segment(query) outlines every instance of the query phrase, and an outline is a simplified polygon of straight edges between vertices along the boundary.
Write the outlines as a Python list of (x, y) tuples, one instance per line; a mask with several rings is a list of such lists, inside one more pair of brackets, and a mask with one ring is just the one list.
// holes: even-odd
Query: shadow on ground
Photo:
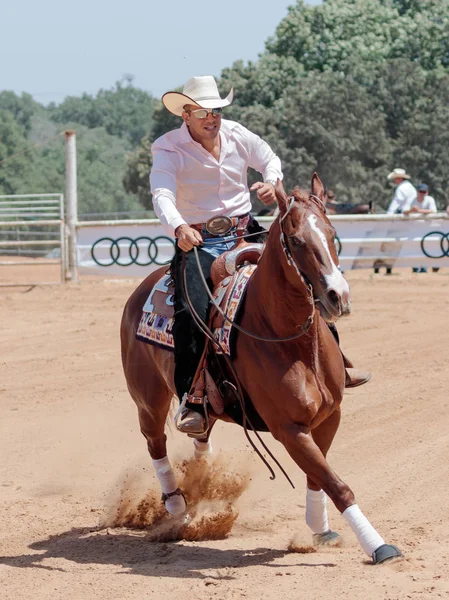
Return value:
[(181, 542), (159, 543), (151, 542), (144, 532), (134, 532), (127, 530), (117, 530), (82, 528), (75, 528), (68, 531), (31, 544), (29, 549), (42, 552), (0, 558), (0, 564), (20, 568), (40, 568), (49, 570), (69, 571), (70, 568), (52, 566), (49, 562), (53, 559), (61, 559), (80, 564), (116, 565), (126, 569), (129, 574), (176, 578), (215, 579), (233, 579), (231, 575), (217, 576), (202, 573), (202, 570), (235, 568), (236, 569), (258, 566), (282, 567), (303, 566), (312, 567), (319, 566), (334, 567), (335, 563), (303, 563), (294, 565), (290, 563), (283, 565), (275, 561), (290, 553), (286, 550), (265, 548), (245, 549), (224, 549), (212, 548), (205, 542), (185, 544)]

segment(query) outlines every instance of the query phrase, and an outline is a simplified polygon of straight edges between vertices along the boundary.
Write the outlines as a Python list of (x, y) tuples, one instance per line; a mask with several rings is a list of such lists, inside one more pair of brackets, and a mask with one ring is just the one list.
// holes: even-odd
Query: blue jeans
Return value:
[[(181, 401), (184, 394), (189, 392), (205, 346), (205, 335), (197, 325), (188, 305), (184, 288), (184, 268), (188, 295), (190, 302), (198, 316), (202, 321), (207, 323), (209, 314), (209, 297), (199, 272), (198, 266), (194, 251), (182, 252), (176, 243), (175, 252), (171, 265), (171, 275), (175, 284), (174, 306), (175, 314), (172, 334), (174, 339), (175, 347), (175, 371), (174, 375), (175, 385), (178, 397)], [(212, 282), (210, 278), (210, 272), (213, 261), (227, 250), (231, 249), (237, 237), (236, 232), (231, 232), (224, 236), (211, 238), (204, 235), (204, 245), (197, 248), (198, 256), (202, 272), (210, 289), (212, 289)], [(248, 225), (248, 233), (261, 233), (261, 241), (266, 234), (265, 230), (259, 225), (255, 219), (251, 219)], [(199, 405), (192, 405), (193, 410)]]
[[(207, 323), (209, 314), (209, 297), (200, 274), (194, 250), (183, 253), (176, 244), (175, 254), (171, 266), (171, 274), (175, 284), (174, 306), (175, 314), (172, 333), (175, 345), (175, 365), (174, 380), (178, 397), (181, 401), (183, 394), (190, 391), (194, 376), (203, 352), (205, 343), (205, 335), (197, 325), (188, 305), (184, 288), (184, 268), (187, 287), (188, 298), (198, 316), (202, 321)], [(207, 238), (206, 242), (214, 242), (197, 248), (198, 258), (201, 267), (201, 271), (210, 289), (212, 289), (212, 282), (210, 278), (210, 272), (213, 261), (219, 256), (232, 247), (234, 240), (227, 242), (223, 242), (223, 238)]]
[[(227, 241), (223, 241), (223, 237), (211, 238), (206, 238), (204, 245), (200, 247), (203, 251), (208, 253), (215, 258), (217, 258), (226, 251), (231, 249), (237, 238), (237, 236), (234, 232), (226, 236)], [(232, 236), (232, 240), (228, 239)]]

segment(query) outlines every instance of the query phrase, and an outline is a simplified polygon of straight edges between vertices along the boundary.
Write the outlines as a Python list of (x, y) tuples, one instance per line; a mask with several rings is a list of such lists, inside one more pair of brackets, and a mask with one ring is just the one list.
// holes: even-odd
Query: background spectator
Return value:
[[(415, 213), (424, 214), (429, 214), (437, 212), (436, 204), (434, 198), (428, 194), (428, 184), (422, 183), (417, 186), (417, 198), (412, 203), (409, 209), (402, 211), (406, 215)], [(423, 266), (415, 267), (411, 270), (415, 273), (427, 273), (427, 268)], [(433, 272), (436, 272), (440, 269), (437, 267), (432, 267)]]
[(408, 209), (403, 210), (403, 214), (417, 213), (426, 214), (435, 213), (437, 212), (436, 203), (434, 198), (428, 194), (428, 185), (424, 183), (420, 183), (417, 188), (417, 196)]
[(409, 209), (413, 202), (417, 196), (417, 192), (415, 188), (409, 180), (410, 177), (403, 168), (396, 168), (386, 177), (396, 186), (394, 196), (387, 210), (387, 214), (400, 214)]
[[(387, 210), (387, 214), (401, 214), (410, 208), (417, 195), (416, 189), (409, 180), (410, 177), (403, 168), (395, 168), (392, 172), (388, 174), (387, 179), (395, 185), (395, 191), (394, 196)], [(392, 267), (386, 267), (386, 274), (391, 275), (392, 271)], [(379, 267), (374, 267), (374, 273), (379, 273)]]

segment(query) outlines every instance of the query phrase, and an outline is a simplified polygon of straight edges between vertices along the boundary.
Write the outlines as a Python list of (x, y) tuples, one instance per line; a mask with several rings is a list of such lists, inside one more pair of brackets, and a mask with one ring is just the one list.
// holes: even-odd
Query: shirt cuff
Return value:
[(265, 182), (269, 181), (270, 182), (274, 181), (276, 183), (279, 178), (282, 182), (283, 177), (283, 173), (270, 169), (264, 176), (264, 180)]
[(173, 232), (173, 236), (175, 236), (175, 231), (180, 225), (187, 224), (181, 217), (178, 217), (169, 222), (169, 226), (172, 228)]

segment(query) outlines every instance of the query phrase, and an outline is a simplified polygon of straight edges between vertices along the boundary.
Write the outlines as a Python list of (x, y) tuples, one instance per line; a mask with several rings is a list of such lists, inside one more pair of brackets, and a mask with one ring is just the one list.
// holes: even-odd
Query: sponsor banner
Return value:
[(168, 266), (174, 253), (174, 240), (166, 235), (158, 221), (152, 220), (147, 223), (135, 225), (115, 225), (110, 222), (106, 225), (97, 224), (85, 226), (79, 225), (77, 235), (77, 246), (78, 268), (80, 275), (95, 274), (102, 274), (106, 276), (144, 277), (151, 272), (164, 265)]
[[(340, 260), (340, 265), (343, 270), (379, 267), (449, 267), (449, 219), (440, 214), (437, 218), (395, 217), (391, 218), (383, 215), (365, 215), (363, 216), (336, 216), (331, 219), (337, 231), (336, 245)], [(166, 236), (158, 220), (149, 220), (136, 223), (113, 222), (78, 223), (77, 230), (78, 267), (80, 275), (93, 274), (102, 274), (107, 277), (113, 276), (142, 277), (163, 265), (168, 265), (174, 253), (174, 240)], [(272, 219), (263, 218), (259, 220), (263, 226), (269, 228)]]
[(354, 221), (333, 219), (333, 223), (336, 228), (338, 238), (336, 242), (339, 253), (340, 265), (343, 270), (362, 268), (384, 267), (438, 267), (449, 266), (449, 220), (445, 218), (420, 218), (381, 219), (371, 220), (367, 219)]

